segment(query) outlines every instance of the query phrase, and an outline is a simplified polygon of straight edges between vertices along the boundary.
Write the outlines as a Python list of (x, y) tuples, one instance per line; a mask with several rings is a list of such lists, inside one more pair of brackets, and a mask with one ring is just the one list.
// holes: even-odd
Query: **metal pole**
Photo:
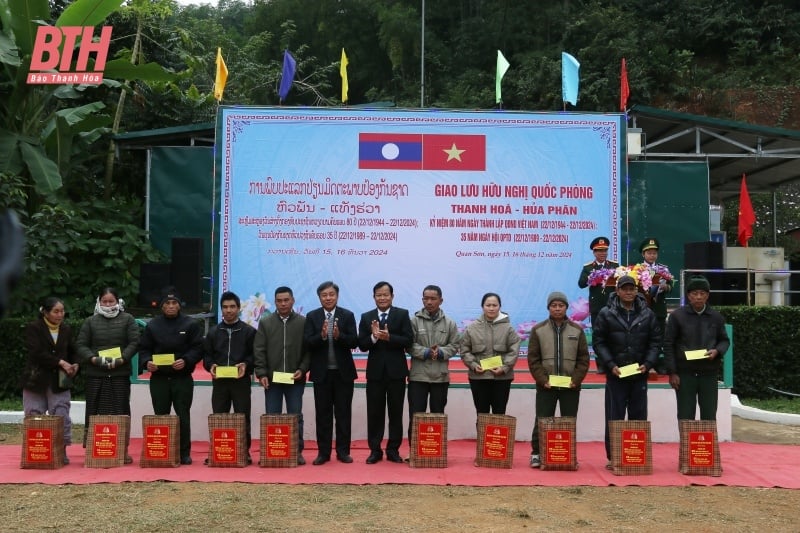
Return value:
[(420, 86), (421, 93), (420, 108), (424, 108), (424, 94), (425, 72), (425, 67), (424, 69), (425, 61), (425, 0), (422, 0), (421, 31), (421, 81), (420, 79), (421, 87)]

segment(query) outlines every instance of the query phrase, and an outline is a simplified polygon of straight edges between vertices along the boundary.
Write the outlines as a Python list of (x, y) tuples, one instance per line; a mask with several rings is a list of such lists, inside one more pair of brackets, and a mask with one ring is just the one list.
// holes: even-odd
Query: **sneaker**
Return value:
[(192, 463), (192, 458), (189, 456), (183, 456), (185, 457), (181, 457), (180, 462), (181, 465), (191, 465)]
[(297, 465), (299, 465), (301, 466), (306, 464), (306, 462), (303, 456), (302, 455), (298, 455), (297, 458)]
[(541, 464), (540, 457), (538, 454), (534, 454), (530, 456), (530, 467), (533, 468), (540, 468)]

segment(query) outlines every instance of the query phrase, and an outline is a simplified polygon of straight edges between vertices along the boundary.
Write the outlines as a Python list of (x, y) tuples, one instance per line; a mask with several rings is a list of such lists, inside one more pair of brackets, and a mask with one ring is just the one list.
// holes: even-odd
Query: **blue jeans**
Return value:
[(298, 427), (298, 453), (302, 453), (304, 446), (304, 425), (302, 411), (302, 400), (305, 387), (305, 382), (290, 385), (278, 383), (271, 383), (268, 389), (265, 390), (265, 409), (267, 414), (282, 414), (283, 400), (285, 399), (287, 414), (299, 414)]

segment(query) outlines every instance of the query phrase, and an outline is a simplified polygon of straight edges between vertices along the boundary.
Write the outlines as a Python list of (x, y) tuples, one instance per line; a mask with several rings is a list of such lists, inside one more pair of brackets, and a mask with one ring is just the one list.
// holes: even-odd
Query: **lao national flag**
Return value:
[(486, 158), (485, 135), (417, 134), (361, 133), (359, 137), (359, 169), (431, 170), (484, 171)]
[(421, 170), (423, 159), (423, 135), (419, 134), (359, 133), (359, 169), (387, 169), (410, 170)]
[(486, 167), (486, 156), (485, 135), (461, 135), (439, 134), (425, 134), (423, 138), (423, 170), (432, 170), (475, 171), (484, 171)]

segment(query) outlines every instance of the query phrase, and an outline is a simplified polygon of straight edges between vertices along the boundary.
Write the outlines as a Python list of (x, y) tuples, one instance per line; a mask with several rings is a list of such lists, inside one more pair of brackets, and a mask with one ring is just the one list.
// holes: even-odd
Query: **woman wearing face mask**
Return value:
[[(88, 433), (89, 417), (93, 415), (130, 415), (130, 390), (131, 358), (136, 354), (140, 333), (134, 317), (124, 311), (124, 301), (119, 298), (115, 289), (106, 286), (97, 297), (94, 315), (86, 319), (82, 326), (77, 339), (77, 352), (86, 376), (86, 417), (85, 422)], [(125, 464), (132, 462), (130, 457), (126, 455)], [(84, 435), (84, 447), (86, 444), (86, 435)]]
[(71, 327), (64, 323), (65, 310), (63, 301), (55, 297), (50, 297), (45, 299), (39, 310), (41, 317), (27, 325), (25, 332), (27, 359), (22, 381), (23, 397), (23, 408), (26, 416), (50, 414), (64, 417), (64, 464), (69, 464), (66, 449), (71, 443), (71, 421), (70, 416), (71, 396), (69, 388), (60, 388), (59, 370), (70, 379), (77, 374), (79, 367), (77, 363)]
[[(462, 361), (469, 369), (469, 381), (474, 403), (477, 413), (505, 414), (515, 365), (517, 361), (521, 340), (510, 321), (508, 315), (502, 312), (500, 296), (494, 293), (486, 293), (481, 302), (483, 313), (478, 319), (467, 327), (462, 338), (460, 352)], [(499, 356), (499, 366), (483, 367), (480, 360)]]

